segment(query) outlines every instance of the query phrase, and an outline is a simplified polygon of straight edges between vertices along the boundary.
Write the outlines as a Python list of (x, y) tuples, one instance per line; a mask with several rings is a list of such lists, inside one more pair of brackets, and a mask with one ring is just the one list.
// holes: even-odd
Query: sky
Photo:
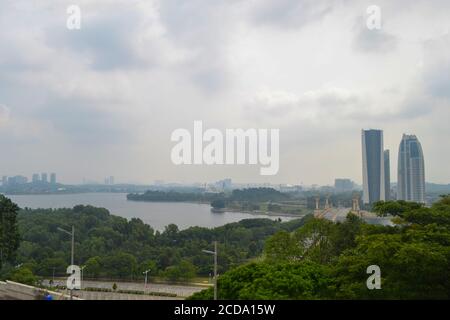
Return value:
[[(81, 183), (83, 179), (102, 181), (107, 176), (114, 176), (117, 183), (151, 183), (155, 180), (186, 182), (202, 182), (230, 178), (237, 182), (308, 184), (332, 184), (335, 178), (350, 178), (358, 183), (362, 181), (361, 128), (384, 129), (384, 147), (391, 150), (391, 180), (396, 182), (398, 147), (403, 133), (416, 134), (424, 150), (427, 182), (450, 183), (450, 4), (448, 0), (387, 1), (335, 0), (72, 0), (0, 0), (0, 175), (30, 175), (35, 172), (57, 172), (58, 180), (67, 183)], [(173, 165), (170, 155), (174, 144), (170, 139), (172, 131), (182, 127), (192, 131), (194, 120), (201, 120), (204, 127), (224, 131), (229, 128), (280, 129), (280, 167), (277, 176), (260, 176), (260, 165)], [(74, 4), (81, 8), (81, 30), (70, 30), (66, 27), (68, 7)], [(371, 4), (380, 7), (381, 29), (369, 30), (367, 9)]]

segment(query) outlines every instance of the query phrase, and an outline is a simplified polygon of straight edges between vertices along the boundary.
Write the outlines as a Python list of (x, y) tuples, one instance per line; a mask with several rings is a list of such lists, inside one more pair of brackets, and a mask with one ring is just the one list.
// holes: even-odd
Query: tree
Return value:
[(307, 258), (313, 261), (323, 263), (329, 263), (333, 255), (333, 233), (335, 230), (336, 225), (329, 221), (324, 219), (312, 219), (294, 233), (295, 240), (298, 244), (303, 253), (303, 258)]
[(285, 231), (280, 231), (267, 239), (265, 246), (265, 254), (267, 259), (271, 261), (283, 261), (281, 260), (289, 261), (300, 260), (302, 255), (302, 251), (294, 239), (291, 234)]
[[(321, 219), (311, 219), (292, 234), (288, 232), (278, 232), (267, 240), (265, 250), (265, 258), (236, 268), (221, 275), (218, 285), (220, 299), (448, 299), (450, 295), (450, 279), (448, 275), (450, 268), (450, 195), (444, 197), (428, 209), (417, 203), (395, 202), (379, 203), (374, 207), (382, 213), (394, 215), (403, 223), (395, 226), (370, 225), (353, 215), (348, 215), (344, 223), (334, 223)], [(370, 290), (367, 285), (368, 276), (367, 267), (377, 265), (381, 271), (381, 290)], [(208, 289), (192, 296), (191, 299), (212, 299), (212, 290)]]
[(17, 223), (17, 214), (19, 207), (8, 198), (0, 194), (0, 270), (4, 262), (11, 262), (15, 259), (20, 240), (19, 235)]
[(96, 278), (97, 277), (101, 274), (102, 269), (100, 261), (101, 261), (101, 258), (97, 256), (90, 258), (86, 261), (86, 270), (85, 272), (89, 274), (89, 276)]
[(37, 281), (38, 278), (35, 276), (31, 270), (25, 267), (21, 267), (12, 272), (10, 279), (15, 282), (16, 282), (29, 285), (35, 285)]
[[(219, 278), (218, 285), (218, 299), (246, 299), (250, 300), (281, 299), (314, 299), (324, 296), (331, 281), (327, 267), (310, 261), (304, 261), (302, 262), (282, 262), (276, 263), (266, 262), (252, 263), (246, 264), (224, 274)], [(212, 299), (212, 289), (208, 289), (192, 296), (191, 299)]]
[(102, 264), (108, 272), (108, 275), (114, 277), (125, 278), (132, 277), (136, 272), (137, 266), (137, 262), (136, 258), (132, 255), (128, 253), (123, 252), (119, 252), (113, 255), (102, 258)]
[(182, 260), (178, 265), (172, 266), (167, 267), (164, 273), (164, 275), (167, 279), (172, 281), (176, 281), (180, 280), (187, 281), (195, 277), (196, 273), (196, 269), (195, 267), (190, 261), (186, 260)]
[(218, 200), (215, 200), (211, 202), (211, 206), (215, 209), (221, 209), (225, 208), (226, 204), (225, 200), (221, 199), (216, 199)]

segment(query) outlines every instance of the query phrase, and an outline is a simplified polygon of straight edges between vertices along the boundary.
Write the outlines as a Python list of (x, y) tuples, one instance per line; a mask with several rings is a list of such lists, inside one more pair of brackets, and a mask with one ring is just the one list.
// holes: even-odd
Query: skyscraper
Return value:
[(404, 134), (399, 148), (398, 163), (398, 177), (397, 196), (398, 200), (412, 201), (416, 202), (425, 203), (425, 179), (424, 158), (421, 144), (415, 135), (410, 135)]
[(40, 181), (40, 177), (39, 174), (36, 173), (32, 175), (32, 182), (34, 183), (38, 183)]
[(371, 129), (369, 130), (362, 130), (362, 148), (363, 170), (363, 202), (366, 204), (371, 204), (377, 201), (385, 200), (385, 174), (384, 165), (385, 163), (384, 158), (383, 135), (383, 131)]
[(56, 184), (56, 175), (55, 173), (51, 173), (50, 176), (50, 183), (52, 184)]
[(41, 181), (45, 183), (49, 182), (48, 181), (48, 178), (47, 173), (42, 173), (41, 176)]
[(390, 194), (391, 187), (390, 186), (390, 151), (388, 150), (384, 150), (384, 160), (385, 180), (385, 201), (389, 201), (391, 197)]

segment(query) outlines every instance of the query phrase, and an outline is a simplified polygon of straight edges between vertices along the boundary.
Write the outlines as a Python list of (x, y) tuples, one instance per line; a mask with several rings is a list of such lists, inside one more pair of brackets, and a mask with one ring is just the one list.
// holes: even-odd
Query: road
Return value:
[[(158, 283), (148, 283), (147, 288), (147, 292), (160, 292), (176, 294), (178, 298), (185, 298), (190, 296), (194, 293), (198, 292), (206, 288), (201, 286), (187, 285), (164, 284)], [(112, 289), (114, 283), (117, 283), (117, 290), (133, 290), (144, 291), (144, 283), (127, 282), (97, 281), (83, 280), (83, 288), (97, 288)], [(148, 299), (177, 299), (172, 297), (148, 296), (138, 295), (139, 300)], [(118, 297), (113, 298), (113, 295), (120, 295), (117, 293), (101, 293), (105, 299), (117, 299)], [(55, 280), (55, 285), (65, 286), (65, 280)], [(84, 292), (83, 295), (95, 294), (99, 292)], [(48, 280), (44, 280), (43, 284), (48, 286)], [(81, 294), (79, 298), (83, 298)]]

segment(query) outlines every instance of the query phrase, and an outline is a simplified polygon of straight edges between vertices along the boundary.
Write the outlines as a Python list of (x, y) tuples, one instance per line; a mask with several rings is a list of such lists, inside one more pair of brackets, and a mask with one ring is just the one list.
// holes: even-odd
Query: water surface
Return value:
[(125, 193), (85, 193), (81, 194), (47, 195), (7, 195), (22, 208), (70, 208), (80, 204), (106, 208), (111, 214), (121, 216), (129, 219), (134, 217), (139, 218), (151, 226), (156, 230), (164, 230), (164, 227), (172, 223), (176, 224), (181, 230), (192, 226), (210, 227), (215, 227), (249, 218), (265, 218), (276, 219), (281, 218), (284, 222), (293, 218), (287, 217), (269, 216), (235, 212), (215, 213), (210, 213), (210, 206), (206, 204), (186, 203), (152, 202), (145, 202), (127, 201)]

